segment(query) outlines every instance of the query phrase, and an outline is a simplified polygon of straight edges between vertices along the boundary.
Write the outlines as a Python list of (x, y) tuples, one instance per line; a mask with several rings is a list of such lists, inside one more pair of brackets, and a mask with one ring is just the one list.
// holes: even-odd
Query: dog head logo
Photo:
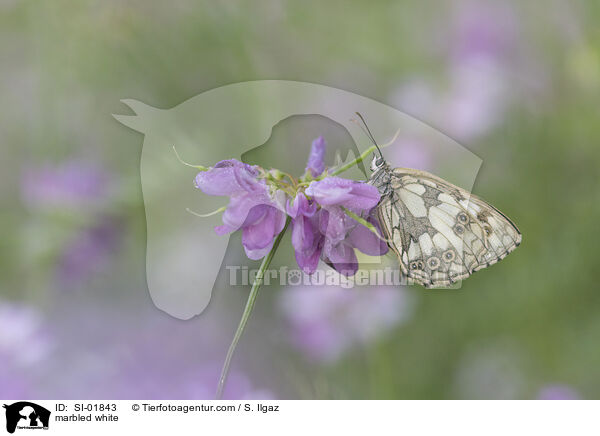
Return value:
[(15, 429), (47, 429), (49, 425), (49, 421), (51, 412), (43, 407), (31, 402), (22, 401), (7, 405), (2, 405), (6, 410), (6, 428), (9, 433), (14, 433)]

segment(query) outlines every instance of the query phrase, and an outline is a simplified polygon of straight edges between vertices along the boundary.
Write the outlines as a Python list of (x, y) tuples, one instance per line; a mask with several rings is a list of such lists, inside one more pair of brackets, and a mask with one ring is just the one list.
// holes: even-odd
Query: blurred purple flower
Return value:
[(53, 349), (53, 342), (45, 324), (40, 315), (33, 307), (18, 303), (11, 303), (0, 300), (0, 360), (1, 364), (0, 377), (0, 399), (7, 399), (35, 397), (39, 393), (33, 390), (36, 385), (35, 379), (39, 369), (47, 359)]
[(320, 136), (313, 141), (306, 169), (306, 173), (310, 171), (313, 177), (318, 177), (324, 171), (325, 167), (325, 162), (324, 162), (326, 150), (326, 142), (322, 136)]
[(403, 167), (428, 170), (433, 166), (433, 159), (428, 147), (417, 139), (404, 138), (398, 141), (398, 145), (390, 152), (394, 154), (392, 161), (397, 163)]
[(70, 286), (83, 280), (107, 260), (108, 255), (113, 251), (119, 239), (120, 227), (118, 220), (100, 215), (110, 195), (109, 188), (110, 174), (96, 162), (73, 159), (56, 165), (47, 164), (33, 169), (27, 168), (23, 173), (21, 189), (23, 202), (32, 208), (43, 208), (70, 209), (84, 220), (69, 223), (73, 228), (64, 246), (58, 247), (57, 272), (58, 280), (61, 286)]
[(87, 203), (98, 201), (107, 195), (109, 177), (105, 170), (95, 163), (76, 160), (71, 160), (56, 166), (47, 165), (37, 168), (24, 170), (22, 180), (22, 199), (29, 207), (72, 207)]
[(97, 223), (78, 232), (66, 246), (63, 251), (58, 262), (58, 277), (59, 283), (63, 286), (72, 286), (83, 281), (93, 273), (106, 265), (111, 253), (113, 253), (117, 247), (122, 233), (121, 223), (116, 219), (108, 217), (100, 218)]
[(2, 368), (0, 375), (0, 399), (4, 400), (21, 398), (36, 397), (36, 393), (32, 392), (32, 387), (28, 379), (30, 378), (26, 371), (16, 371), (9, 367), (11, 366), (5, 364)]
[(489, 65), (480, 64), (475, 66), (468, 66), (456, 68), (453, 72), (452, 86), (445, 99), (440, 106), (442, 113), (440, 120), (442, 127), (451, 135), (461, 140), (470, 140), (484, 134), (497, 124), (505, 108), (507, 98), (504, 79), (498, 70)]
[[(156, 400), (179, 399), (201, 400), (214, 398), (220, 371), (221, 355), (228, 339), (226, 329), (222, 329), (227, 307), (215, 305), (202, 317), (184, 322), (161, 314), (151, 307), (139, 306), (134, 310), (126, 304), (110, 305), (99, 304), (81, 311), (77, 301), (64, 295), (55, 310), (52, 325), (56, 333), (56, 350), (41, 363), (30, 368), (30, 373), (23, 376), (24, 380), (32, 380), (36, 389), (35, 398), (127, 399), (149, 399)], [(259, 368), (251, 373), (241, 358), (233, 367), (225, 392), (225, 399), (273, 399), (277, 396), (257, 381), (269, 378), (269, 366)], [(35, 385), (35, 380), (43, 380), (43, 384)], [(4, 389), (0, 383), (0, 393)]]
[(502, 62), (506, 56), (510, 55), (518, 42), (515, 12), (509, 4), (498, 2), (468, 2), (459, 6), (454, 24), (454, 35), (451, 39), (454, 62), (459, 64), (476, 59), (485, 58), (494, 62)]
[(44, 360), (52, 348), (52, 342), (44, 326), (41, 316), (34, 308), (21, 304), (0, 301), (0, 359), (6, 366), (10, 363), (15, 367), (19, 368), (32, 366)]
[(438, 90), (432, 83), (421, 79), (414, 79), (396, 90), (392, 97), (398, 106), (425, 121), (437, 125), (452, 137), (462, 141), (471, 141), (488, 132), (497, 124), (503, 115), (510, 98), (512, 89), (508, 81), (507, 75), (512, 66), (508, 63), (516, 56), (519, 46), (518, 25), (514, 11), (509, 5), (491, 2), (466, 2), (458, 6), (451, 25), (454, 31), (448, 39), (450, 56), (447, 67), (447, 88)]
[[(265, 389), (257, 389), (246, 375), (238, 371), (233, 371), (229, 374), (227, 384), (223, 393), (223, 400), (271, 400), (276, 399), (275, 395), (271, 392)], [(217, 364), (212, 365), (205, 365), (196, 372), (191, 374), (190, 381), (187, 387), (185, 396), (191, 399), (200, 400), (210, 400), (215, 399), (215, 380), (219, 380), (220, 368)]]
[[(394, 89), (391, 96), (391, 101), (400, 109), (405, 111), (411, 115), (424, 121), (431, 121), (432, 109), (435, 105), (439, 96), (434, 91), (430, 83), (421, 77), (413, 77), (404, 82)], [(398, 147), (393, 147), (392, 150), (400, 149)]]
[[(175, 399), (208, 400), (215, 399), (216, 387), (216, 382), (219, 378), (220, 368), (217, 361), (207, 363), (205, 359), (193, 366), (183, 365), (177, 361), (186, 353), (173, 356), (167, 356), (157, 355), (155, 350), (148, 356), (134, 346), (129, 356), (116, 356), (115, 362), (116, 370), (111, 376), (107, 377), (105, 386), (97, 386), (100, 390), (99, 395), (117, 399)], [(273, 393), (265, 389), (257, 389), (245, 373), (235, 369), (229, 374), (228, 382), (223, 395), (224, 400), (266, 400), (277, 398)], [(173, 368), (177, 368), (177, 373), (171, 373)], [(196, 338), (189, 337), (190, 342)], [(151, 360), (144, 359), (151, 356)]]
[(557, 384), (549, 385), (542, 388), (538, 394), (537, 399), (544, 400), (575, 400), (580, 399), (580, 395), (574, 389), (567, 385)]
[(258, 179), (259, 173), (258, 167), (243, 163), (234, 159), (221, 161), (207, 171), (198, 173), (195, 180), (196, 187), (202, 190), (205, 194), (219, 196), (230, 196), (229, 204), (223, 215), (223, 225), (216, 227), (215, 231), (221, 235), (242, 229), (242, 242), (247, 256), (251, 259), (259, 259), (265, 256), (272, 248), (274, 239), (284, 228), (286, 218), (282, 201), (276, 201), (276, 197), (282, 197), (277, 193), (272, 196), (264, 179)]
[(344, 353), (356, 346), (368, 343), (408, 319), (412, 313), (412, 306), (404, 289), (381, 287), (374, 287), (363, 289), (345, 289), (327, 286), (309, 286), (307, 287), (289, 287), (282, 292), (279, 303), (283, 314), (287, 320), (291, 331), (291, 339), (293, 344), (307, 354), (309, 358), (326, 363), (335, 361)]
[[(412, 101), (415, 97), (409, 88), (416, 86), (423, 88), (427, 85), (421, 83), (407, 84), (392, 96), (398, 106), (403, 108), (424, 121), (438, 126), (451, 136), (459, 140), (470, 141), (487, 132), (497, 124), (504, 111), (508, 101), (507, 87), (505, 78), (501, 70), (482, 59), (481, 61), (460, 65), (451, 65), (449, 71), (449, 88), (435, 93), (432, 87), (426, 92), (422, 89), (413, 93), (428, 94), (427, 98), (423, 97), (418, 101)], [(403, 147), (397, 147), (399, 153)]]
[(514, 52), (517, 45), (517, 24), (514, 12), (509, 5), (498, 3), (477, 3), (469, 2), (459, 6), (455, 20), (455, 34), (452, 43), (452, 56), (449, 67), (451, 78), (451, 85), (441, 107), (441, 126), (451, 135), (461, 140), (470, 140), (487, 132), (497, 123), (503, 112), (506, 105), (506, 74), (508, 58)]

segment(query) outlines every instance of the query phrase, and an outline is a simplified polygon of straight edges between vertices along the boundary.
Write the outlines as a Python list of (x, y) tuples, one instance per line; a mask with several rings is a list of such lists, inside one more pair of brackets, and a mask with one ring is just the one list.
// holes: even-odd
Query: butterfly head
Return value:
[(380, 155), (375, 154), (372, 160), (370, 167), (371, 171), (375, 172), (376, 171), (382, 168), (386, 165), (386, 162), (384, 158)]
[(379, 155), (375, 154), (371, 163), (370, 168), (373, 172), (375, 172), (385, 167), (387, 164), (380, 149), (365, 120), (359, 112), (355, 112), (362, 122), (362, 127), (357, 120), (351, 120), (357, 123), (363, 130), (376, 148)]

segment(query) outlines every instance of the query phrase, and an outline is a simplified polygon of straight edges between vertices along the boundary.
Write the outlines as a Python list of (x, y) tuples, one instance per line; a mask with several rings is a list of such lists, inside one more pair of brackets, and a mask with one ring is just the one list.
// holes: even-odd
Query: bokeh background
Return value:
[[(460, 1), (431, 4), (412, 2), (326, 2), (66, 1), (0, 0), (0, 123), (2, 212), (0, 216), (0, 398), (11, 399), (76, 398), (103, 399), (212, 398), (222, 360), (240, 316), (248, 288), (220, 288), (205, 313), (187, 322), (173, 318), (154, 307), (145, 282), (146, 229), (139, 170), (143, 136), (117, 123), (110, 115), (127, 111), (118, 100), (132, 97), (159, 108), (170, 108), (208, 89), (236, 82), (261, 79), (299, 80), (337, 87), (383, 102), (407, 113), (452, 137), (484, 160), (474, 190), (516, 221), (525, 237), (522, 246), (501, 263), (466, 280), (460, 290), (428, 291), (415, 287), (354, 289), (264, 287), (236, 358), (225, 398), (334, 399), (505, 399), (600, 398), (600, 294), (597, 280), (600, 206), (599, 172), (600, 156), (600, 4), (595, 1)], [(403, 138), (394, 158), (414, 167), (435, 166), (436, 158), (411, 138)], [(306, 120), (290, 120), (279, 134), (296, 135), (308, 144), (322, 120), (305, 127)], [(344, 140), (343, 131), (329, 135)], [(240, 247), (237, 235), (229, 245)], [(289, 254), (279, 262), (293, 262)]]

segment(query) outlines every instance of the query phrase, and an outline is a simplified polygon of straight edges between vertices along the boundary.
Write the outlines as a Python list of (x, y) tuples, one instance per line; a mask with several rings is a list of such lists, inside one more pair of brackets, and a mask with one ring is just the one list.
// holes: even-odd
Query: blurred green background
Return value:
[[(203, 320), (178, 321), (157, 310), (148, 295), (145, 280), (145, 217), (138, 171), (143, 136), (115, 122), (110, 114), (127, 112), (118, 100), (130, 97), (160, 108), (170, 108), (204, 91), (227, 84), (257, 79), (284, 79), (318, 83), (351, 91), (402, 110), (452, 137), (484, 160), (473, 190), (513, 218), (523, 234), (523, 245), (499, 264), (468, 279), (458, 291), (401, 290), (402, 301), (392, 298), (402, 317), (379, 323), (380, 305), (370, 309), (375, 333), (363, 336), (347, 310), (359, 310), (364, 301), (323, 302), (326, 312), (297, 321), (281, 301), (281, 289), (263, 289), (248, 334), (250, 346), (244, 347), (232, 383), (240, 386), (229, 397), (454, 399), (459, 398), (600, 398), (600, 294), (595, 273), (599, 265), (600, 169), (600, 3), (593, 1), (464, 1), (429, 4), (414, 2), (331, 2), (61, 1), (0, 0), (0, 130), (1, 156), (0, 275), (0, 398), (207, 398), (212, 396), (214, 376), (244, 303), (244, 289), (236, 289), (216, 329), (223, 334), (207, 358), (211, 338), (198, 336)], [(418, 156), (418, 148), (406, 160), (435, 162), (436, 156)], [(299, 333), (318, 338), (319, 345), (298, 338)], [(340, 348), (334, 353), (322, 353), (326, 346)]]

